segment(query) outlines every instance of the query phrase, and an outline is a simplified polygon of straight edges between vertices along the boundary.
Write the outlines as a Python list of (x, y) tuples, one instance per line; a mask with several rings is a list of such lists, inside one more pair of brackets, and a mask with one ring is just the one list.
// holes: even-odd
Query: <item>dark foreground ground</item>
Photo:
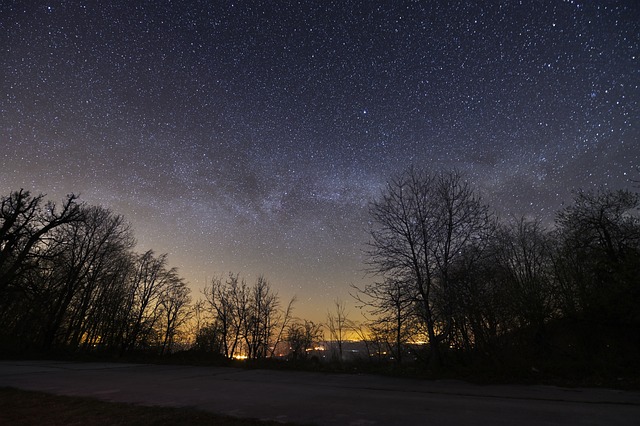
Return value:
[(570, 389), (547, 386), (497, 385), (474, 385), (457, 381), (426, 381), (365, 375), (339, 375), (288, 371), (252, 370), (218, 367), (168, 366), (137, 364), (95, 363), (76, 363), (53, 361), (0, 361), (0, 387), (11, 387), (66, 395), (87, 396), (104, 400), (173, 407), (190, 407), (233, 416), (322, 425), (411, 425), (434, 424), (473, 425), (489, 424), (502, 425), (638, 425), (640, 417), (640, 392), (599, 389)]
[(88, 397), (57, 395), (49, 393), (11, 388), (0, 388), (0, 426), (79, 426), (83, 425), (98, 426), (158, 426), (177, 425), (200, 426), (285, 426), (280, 422), (231, 417), (187, 407), (169, 407), (145, 406), (128, 403), (103, 401)]

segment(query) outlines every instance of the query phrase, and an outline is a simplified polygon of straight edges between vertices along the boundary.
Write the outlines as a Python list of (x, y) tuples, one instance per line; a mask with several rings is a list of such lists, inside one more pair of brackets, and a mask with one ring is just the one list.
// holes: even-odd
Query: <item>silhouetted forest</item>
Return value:
[(135, 244), (133, 232), (123, 217), (101, 207), (79, 203), (75, 196), (69, 196), (60, 207), (45, 199), (43, 195), (33, 196), (27, 191), (19, 190), (1, 199), (0, 224), (0, 320), (3, 326), (0, 332), (1, 346), (4, 353), (45, 353), (61, 349), (75, 351), (105, 351), (121, 355), (142, 349), (153, 348), (162, 353), (171, 349), (178, 330), (188, 318), (191, 291), (175, 269), (168, 267), (166, 255), (156, 255), (152, 250), (139, 255), (132, 250)]
[(423, 360), (434, 369), (462, 365), (482, 368), (562, 374), (569, 369), (573, 375), (637, 371), (640, 347), (640, 196), (624, 190), (575, 193), (573, 202), (557, 213), (554, 225), (547, 230), (538, 219), (527, 217), (498, 220), (468, 181), (457, 171), (431, 173), (413, 168), (389, 181), (382, 196), (370, 206), (373, 224), (368, 251), (369, 268), (379, 278), (375, 283), (356, 290), (354, 295), (371, 317), (366, 334), (378, 342), (384, 342), (398, 364), (416, 337), (431, 344)]
[(105, 208), (84, 204), (72, 195), (58, 205), (20, 189), (0, 199), (0, 350), (6, 355), (69, 353), (95, 353), (122, 356), (143, 352), (161, 355), (185, 350), (218, 358), (284, 359), (296, 362), (311, 359), (326, 330), (334, 346), (331, 359), (336, 362), (355, 362), (342, 351), (347, 336), (359, 335), (364, 350), (358, 352), (359, 362), (420, 366), (432, 371), (464, 368), (559, 374), (568, 369), (574, 374), (622, 374), (639, 365), (640, 351), (640, 195), (624, 190), (580, 191), (556, 216), (554, 225), (546, 227), (535, 217), (498, 219), (473, 186), (457, 170), (434, 173), (413, 168), (390, 179), (379, 197), (370, 204), (370, 239), (366, 246), (367, 266), (374, 280), (363, 288), (352, 287), (352, 298), (368, 320), (357, 323), (349, 319), (344, 302), (337, 300), (323, 325), (293, 317), (294, 299), (284, 304), (263, 276), (250, 286), (237, 274), (211, 280), (200, 299), (193, 301), (188, 285), (167, 262), (167, 257), (150, 251), (136, 254), (133, 231), (124, 218)]

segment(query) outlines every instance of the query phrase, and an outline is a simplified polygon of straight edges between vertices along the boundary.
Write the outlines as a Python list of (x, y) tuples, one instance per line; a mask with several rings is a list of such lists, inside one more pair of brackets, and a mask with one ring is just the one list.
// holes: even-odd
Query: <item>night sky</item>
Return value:
[(501, 216), (527, 214), (552, 222), (556, 210), (571, 199), (571, 189), (633, 188), (628, 179), (639, 179), (640, 4), (637, 0), (621, 1), (283, 1), (3, 1), (0, 7), (0, 187), (4, 196), (21, 187), (59, 201), (72, 191), (89, 203), (102, 205), (126, 217), (135, 229), (139, 252), (150, 248), (169, 255), (170, 262), (192, 286), (195, 297), (212, 276), (240, 271), (251, 283), (263, 273), (283, 299), (298, 295), (297, 315), (321, 321), (334, 297), (348, 299), (349, 285), (366, 282), (362, 252), (368, 239), (368, 202), (379, 194), (386, 179), (411, 164), (435, 170), (456, 167), (464, 172)]

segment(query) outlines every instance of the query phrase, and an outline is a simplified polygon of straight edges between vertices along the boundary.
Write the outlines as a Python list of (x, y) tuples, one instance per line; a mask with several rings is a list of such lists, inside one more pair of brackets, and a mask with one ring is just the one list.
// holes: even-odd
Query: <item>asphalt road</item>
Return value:
[(247, 370), (231, 368), (104, 363), (73, 363), (53, 361), (0, 361), (0, 386), (42, 391), (57, 394), (88, 396), (104, 400), (177, 407), (186, 406), (234, 416), (325, 425), (640, 425), (640, 393), (601, 389), (569, 389), (547, 386), (492, 385), (484, 386), (455, 381), (428, 381), (361, 375), (343, 375), (262, 370)]

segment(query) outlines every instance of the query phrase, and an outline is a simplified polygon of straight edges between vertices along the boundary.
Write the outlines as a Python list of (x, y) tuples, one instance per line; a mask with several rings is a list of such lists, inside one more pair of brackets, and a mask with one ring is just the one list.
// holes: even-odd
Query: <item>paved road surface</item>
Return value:
[(601, 389), (569, 389), (546, 386), (483, 386), (456, 381), (425, 381), (364, 375), (342, 375), (262, 370), (245, 370), (232, 368), (103, 363), (73, 363), (53, 361), (0, 361), (0, 385), (60, 394), (89, 396), (108, 401), (130, 402), (147, 405), (186, 406), (236, 416), (323, 425), (606, 425), (640, 425), (640, 393)]

